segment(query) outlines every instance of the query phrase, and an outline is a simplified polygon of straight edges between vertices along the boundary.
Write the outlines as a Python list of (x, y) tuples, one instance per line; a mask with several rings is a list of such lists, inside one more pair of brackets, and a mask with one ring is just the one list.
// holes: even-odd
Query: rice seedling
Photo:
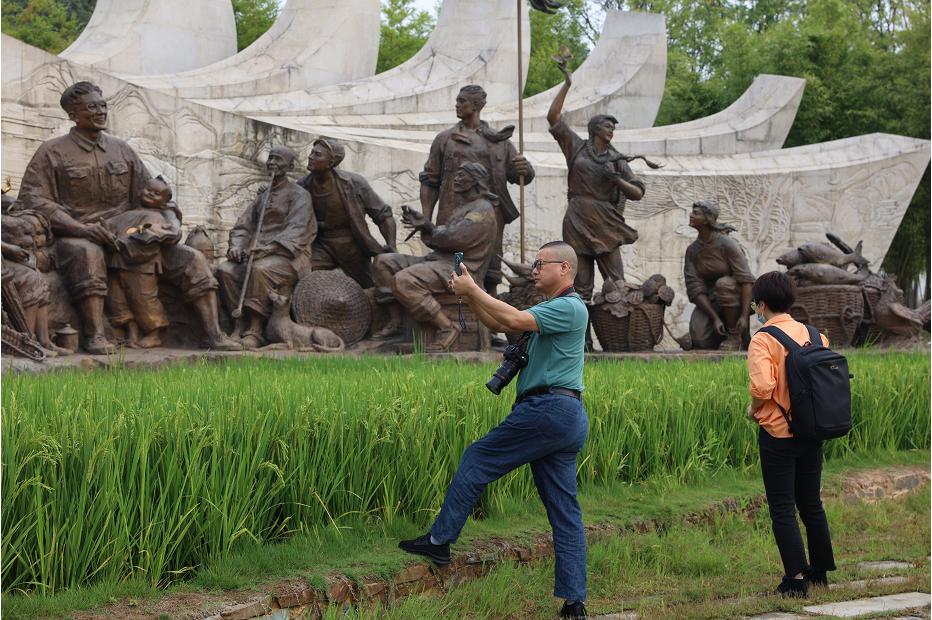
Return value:
[[(49, 593), (75, 585), (142, 577), (160, 586), (181, 579), (206, 562), (226, 554), (241, 541), (264, 542), (325, 525), (337, 528), (349, 517), (390, 523), (401, 515), (426, 524), (438, 508), (464, 448), (507, 414), (514, 394), (495, 397), (481, 387), (493, 369), (491, 364), (466, 364), (417, 358), (313, 358), (301, 360), (247, 360), (218, 365), (177, 366), (153, 371), (68, 372), (49, 376), (9, 376), (2, 384), (2, 578), (4, 591), (23, 590)], [(755, 426), (743, 416), (748, 397), (744, 361), (606, 361), (588, 364), (585, 376), (590, 435), (578, 465), (581, 486), (664, 477), (682, 481), (694, 473), (756, 464)], [(830, 443), (829, 458), (869, 450), (896, 450), (929, 447), (929, 357), (920, 354), (857, 354), (851, 355), (855, 427), (848, 437)], [(489, 487), (479, 512), (499, 511), (504, 501), (531, 499), (537, 494), (529, 473), (522, 468)]]

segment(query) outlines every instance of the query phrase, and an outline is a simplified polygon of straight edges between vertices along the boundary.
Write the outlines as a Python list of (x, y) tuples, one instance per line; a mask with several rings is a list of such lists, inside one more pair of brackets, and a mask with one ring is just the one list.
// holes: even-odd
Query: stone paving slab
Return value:
[(908, 569), (912, 567), (911, 563), (900, 561), (889, 561), (871, 561), (861, 562), (857, 564), (857, 569), (864, 571), (883, 571), (901, 569)]
[(893, 612), (928, 606), (930, 602), (930, 594), (919, 592), (906, 593), (818, 605), (804, 607), (804, 611), (811, 614), (835, 616), (845, 618), (851, 618), (874, 613)]
[(883, 585), (899, 585), (907, 582), (909, 578), (901, 576), (893, 576), (891, 577), (886, 577), (871, 579), (858, 580), (840, 583), (835, 583), (829, 584), (829, 589), (834, 590), (848, 588), (855, 588), (862, 589), (872, 585), (874, 586)]
[(748, 617), (747, 620), (803, 620), (812, 617), (808, 616), (804, 616), (792, 613), (784, 612), (772, 612), (764, 614)]

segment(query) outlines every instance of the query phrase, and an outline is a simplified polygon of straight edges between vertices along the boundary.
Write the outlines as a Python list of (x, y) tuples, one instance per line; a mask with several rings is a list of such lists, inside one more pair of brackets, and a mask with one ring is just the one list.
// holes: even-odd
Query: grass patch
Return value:
[[(814, 589), (806, 602), (769, 596), (783, 572), (766, 509), (750, 520), (727, 514), (711, 523), (619, 537), (590, 547), (588, 561), (590, 614), (636, 611), (643, 620), (705, 620), (742, 617), (753, 614), (780, 611), (802, 613), (802, 606), (914, 590), (929, 590), (929, 490), (905, 498), (868, 505), (831, 500), (826, 504), (839, 570), (830, 574), (830, 580), (837, 583), (878, 576), (857, 570), (858, 561), (895, 558), (915, 563), (915, 568), (893, 572), (906, 575), (908, 582), (896, 585), (872, 585), (866, 588)], [(378, 606), (356, 610), (345, 618), (392, 620), (406, 618), (440, 619), (453, 617), (462, 619), (507, 618), (512, 620), (553, 619), (561, 603), (552, 597), (553, 562), (544, 561), (529, 565), (507, 564), (495, 569), (489, 576), (463, 585), (441, 597), (425, 595), (406, 599), (386, 609)]]
[[(495, 397), (481, 387), (494, 366), (422, 359), (313, 359), (247, 360), (224, 364), (177, 366), (155, 371), (123, 370), (5, 378), (2, 387), (2, 579), (4, 591), (20, 590), (50, 593), (74, 586), (142, 580), (159, 587), (190, 579), (233, 551), (301, 535), (310, 539), (360, 523), (392, 533), (425, 526), (436, 512), (464, 448), (507, 415), (514, 394)], [(743, 416), (748, 396), (743, 359), (714, 362), (679, 360), (649, 363), (627, 360), (588, 363), (585, 377), (590, 433), (577, 470), (582, 489), (593, 489), (651, 479), (673, 483), (725, 468), (746, 468), (757, 464), (756, 427)], [(853, 398), (855, 427), (849, 437), (830, 443), (829, 458), (849, 457), (865, 450), (927, 449), (929, 444), (929, 359), (927, 355), (894, 353), (884, 356), (851, 354), (850, 365), (856, 376)], [(526, 467), (491, 485), (478, 508), (482, 514), (504, 513), (504, 508), (536, 499), (536, 491)]]
[[(390, 576), (412, 562), (412, 557), (397, 550), (397, 540), (422, 533), (420, 525), (401, 519), (390, 525), (349, 520), (340, 528), (324, 527), (313, 533), (297, 535), (277, 544), (242, 544), (224, 557), (207, 564), (188, 581), (163, 590), (139, 581), (76, 588), (54, 595), (5, 594), (2, 601), (5, 618), (65, 618), (75, 610), (99, 608), (114, 599), (136, 599), (145, 607), (159, 597), (181, 592), (215, 592), (228, 589), (261, 589), (274, 581), (302, 576), (318, 589), (325, 589), (325, 576), (340, 572), (358, 580), (368, 576)], [(644, 553), (638, 556), (659, 570), (657, 578), (630, 577), (633, 591), (663, 595), (677, 580), (670, 576), (698, 568), (706, 574), (721, 570), (720, 552), (705, 528), (678, 525), (686, 514), (698, 512), (725, 499), (745, 502), (763, 493), (758, 469), (722, 470), (714, 473), (695, 474), (687, 481), (653, 480), (636, 484), (621, 484), (585, 488), (579, 493), (586, 523), (613, 523), (625, 527), (640, 521), (674, 524), (650, 535), (624, 535), (623, 540), (669, 540), (683, 547), (670, 558)], [(534, 579), (523, 578), (528, 596), (518, 601), (533, 601), (542, 614), (553, 605), (548, 595), (552, 588), (552, 560), (531, 567), (506, 563), (482, 581), (488, 595), (485, 603), (476, 603), (482, 591), (454, 589), (443, 599), (415, 597), (425, 607), (406, 617), (429, 618), (443, 610), (457, 609), (445, 617), (462, 617), (457, 614), (475, 604), (476, 615), (464, 614), (467, 617), (507, 617), (497, 593), (499, 580), (506, 585), (513, 582), (515, 574), (534, 574)], [(455, 554), (469, 548), (473, 541), (493, 538), (527, 541), (550, 530), (541, 502), (511, 501), (482, 520), (469, 519), (458, 544), (452, 547)], [(844, 472), (894, 465), (928, 465), (929, 451), (865, 454), (827, 464), (824, 483), (827, 489), (836, 489)], [(589, 579), (623, 569), (600, 565), (598, 549), (617, 544), (597, 545), (589, 553)], [(779, 565), (775, 547), (758, 542), (772, 562), (765, 574), (771, 581)], [(898, 548), (885, 537), (868, 559), (880, 559), (885, 544)], [(741, 546), (735, 535), (717, 538), (726, 547)], [(402, 603), (391, 617), (405, 617), (403, 614), (413, 609)], [(656, 547), (657, 554), (673, 553), (669, 547)], [(512, 592), (511, 595), (524, 597), (524, 590)], [(725, 517), (722, 522), (742, 521)]]

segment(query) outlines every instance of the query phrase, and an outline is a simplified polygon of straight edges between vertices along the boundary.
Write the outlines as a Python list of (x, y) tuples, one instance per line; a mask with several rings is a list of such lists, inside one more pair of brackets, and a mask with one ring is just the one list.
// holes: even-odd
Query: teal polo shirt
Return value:
[(527, 391), (543, 387), (557, 387), (576, 390), (582, 392), (584, 388), (582, 380), (586, 329), (588, 325), (588, 309), (577, 293), (547, 300), (528, 309), (535, 319), (539, 330), (530, 336), (527, 348), (529, 359), (528, 365), (521, 370), (517, 379), (516, 390), (519, 396)]

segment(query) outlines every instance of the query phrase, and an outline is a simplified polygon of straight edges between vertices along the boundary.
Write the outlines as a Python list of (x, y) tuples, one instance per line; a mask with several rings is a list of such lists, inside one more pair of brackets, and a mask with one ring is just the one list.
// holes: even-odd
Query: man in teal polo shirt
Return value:
[(581, 511), (576, 498), (576, 460), (588, 434), (588, 421), (581, 400), (585, 337), (589, 311), (573, 289), (578, 259), (571, 246), (561, 241), (542, 245), (531, 268), (536, 287), (547, 300), (525, 311), (517, 309), (487, 294), (470, 276), (464, 266), (462, 276), (451, 275), (450, 288), (467, 303), (479, 319), (493, 332), (530, 332), (527, 348), (529, 361), (517, 378), (517, 398), (508, 418), (465, 450), (438, 517), (427, 535), (398, 544), (403, 550), (430, 558), (439, 565), (450, 563), (449, 543), (454, 543), (486, 486), (521, 465), (530, 464), (535, 483), (552, 527), (555, 555), (555, 597), (566, 599), (560, 617), (576, 619), (586, 618), (586, 549)]

